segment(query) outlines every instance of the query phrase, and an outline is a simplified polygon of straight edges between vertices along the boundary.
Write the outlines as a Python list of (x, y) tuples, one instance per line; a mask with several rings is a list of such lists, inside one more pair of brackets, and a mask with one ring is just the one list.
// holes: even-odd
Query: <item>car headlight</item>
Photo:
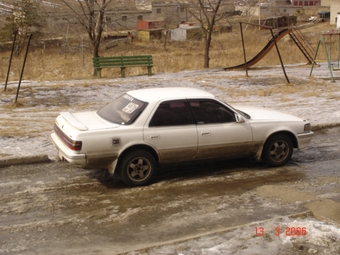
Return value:
[(311, 131), (311, 127), (310, 123), (308, 123), (304, 125), (304, 132), (310, 132)]

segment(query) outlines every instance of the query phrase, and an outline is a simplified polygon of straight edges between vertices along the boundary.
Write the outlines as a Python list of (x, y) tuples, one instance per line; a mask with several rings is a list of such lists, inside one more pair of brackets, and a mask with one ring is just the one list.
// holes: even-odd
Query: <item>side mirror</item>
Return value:
[(238, 113), (235, 113), (235, 118), (237, 123), (244, 123), (245, 121), (242, 116)]

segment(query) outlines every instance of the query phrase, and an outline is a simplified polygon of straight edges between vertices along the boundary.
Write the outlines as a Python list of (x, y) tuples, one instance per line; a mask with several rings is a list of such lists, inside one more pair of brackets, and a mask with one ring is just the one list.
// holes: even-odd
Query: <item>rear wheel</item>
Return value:
[(266, 142), (262, 153), (262, 157), (264, 161), (268, 164), (272, 166), (279, 166), (283, 165), (289, 161), (292, 155), (293, 151), (293, 145), (291, 140), (287, 135), (283, 134), (278, 134), (271, 136)]
[(156, 163), (154, 158), (149, 152), (141, 150), (137, 150), (130, 153), (124, 156), (120, 164), (120, 175), (123, 182), (130, 186), (142, 186), (148, 184), (151, 180), (156, 170)]

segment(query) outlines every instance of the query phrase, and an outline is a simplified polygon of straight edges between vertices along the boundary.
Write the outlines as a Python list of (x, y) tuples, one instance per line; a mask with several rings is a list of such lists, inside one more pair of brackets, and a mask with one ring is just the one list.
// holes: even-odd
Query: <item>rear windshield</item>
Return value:
[(101, 117), (110, 122), (126, 125), (133, 123), (143, 110), (147, 104), (147, 103), (141, 101), (127, 94), (123, 94), (123, 95), (119, 97), (96, 112)]

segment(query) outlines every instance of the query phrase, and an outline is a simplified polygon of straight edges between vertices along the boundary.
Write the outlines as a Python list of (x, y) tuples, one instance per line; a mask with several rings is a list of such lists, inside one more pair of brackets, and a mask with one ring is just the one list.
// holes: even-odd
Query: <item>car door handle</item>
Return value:
[(211, 133), (209, 132), (201, 132), (201, 135), (204, 136), (211, 135)]
[(149, 137), (153, 140), (161, 139), (160, 138), (160, 136), (158, 135), (152, 135)]

